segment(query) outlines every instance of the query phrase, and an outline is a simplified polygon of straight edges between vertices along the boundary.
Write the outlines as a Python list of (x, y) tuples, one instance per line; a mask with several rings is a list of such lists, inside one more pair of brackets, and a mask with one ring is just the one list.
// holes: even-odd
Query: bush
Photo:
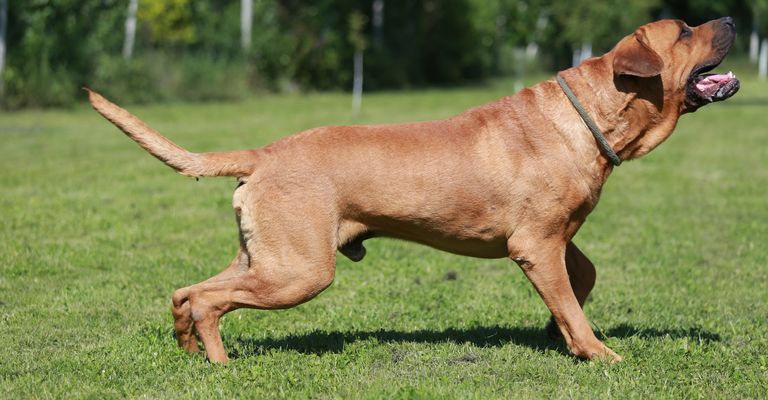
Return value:
[(3, 73), (5, 83), (3, 96), (0, 100), (0, 106), (9, 109), (17, 109), (27, 107), (40, 107), (70, 105), (73, 99), (74, 83), (75, 79), (74, 75), (64, 67), (55, 67), (45, 63), (33, 64), (27, 69), (14, 65), (9, 65)]
[(150, 57), (142, 57), (126, 61), (121, 57), (111, 57), (106, 55), (99, 58), (92, 79), (88, 79), (87, 85), (111, 98), (119, 99), (120, 103), (144, 103), (167, 99), (167, 92), (158, 83), (159, 77), (157, 68), (151, 68), (156, 64), (150, 61)]
[(177, 85), (172, 92), (181, 99), (197, 101), (218, 100), (234, 100), (244, 98), (249, 91), (247, 66), (243, 60), (237, 59), (230, 60), (217, 58), (211, 55), (200, 55), (196, 56), (182, 57), (178, 64), (179, 72), (179, 77)]
[(234, 100), (243, 98), (249, 91), (247, 67), (242, 60), (217, 59), (209, 55), (174, 54), (156, 51), (136, 57), (130, 60), (125, 60), (120, 57), (100, 57), (89, 85), (111, 97), (119, 99), (121, 103), (143, 103), (170, 100), (206, 101), (211, 100)]

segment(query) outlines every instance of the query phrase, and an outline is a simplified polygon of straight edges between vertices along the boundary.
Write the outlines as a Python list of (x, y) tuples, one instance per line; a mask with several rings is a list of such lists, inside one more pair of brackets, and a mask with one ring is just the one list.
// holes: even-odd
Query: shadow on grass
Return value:
[(557, 342), (547, 339), (543, 329), (526, 327), (516, 328), (493, 326), (461, 329), (450, 328), (442, 331), (428, 330), (422, 330), (407, 332), (392, 330), (340, 332), (331, 332), (319, 331), (295, 335), (291, 335), (275, 339), (252, 339), (240, 337), (234, 339), (238, 344), (238, 349), (229, 356), (236, 358), (267, 353), (273, 350), (289, 350), (307, 354), (339, 353), (344, 350), (345, 345), (359, 341), (375, 340), (381, 343), (451, 343), (462, 344), (469, 343), (479, 347), (499, 347), (509, 343), (527, 346), (542, 351), (548, 349), (567, 351)]
[[(346, 344), (374, 339), (381, 343), (451, 343), (462, 344), (469, 343), (479, 347), (499, 347), (509, 344), (524, 346), (540, 351), (555, 350), (565, 354), (569, 354), (562, 341), (549, 339), (544, 328), (492, 326), (488, 327), (480, 326), (466, 329), (422, 330), (408, 332), (392, 330), (338, 332), (317, 331), (303, 334), (291, 335), (280, 338), (254, 339), (240, 337), (228, 340), (237, 342), (236, 349), (229, 355), (233, 358), (237, 358), (263, 354), (276, 350), (287, 351), (294, 351), (305, 354), (321, 355), (327, 353), (339, 353), (343, 351)], [(654, 338), (687, 338), (700, 341), (713, 342), (722, 340), (718, 334), (694, 328), (665, 330), (638, 328), (626, 325), (620, 325), (601, 333), (606, 336), (622, 338), (629, 337)]]

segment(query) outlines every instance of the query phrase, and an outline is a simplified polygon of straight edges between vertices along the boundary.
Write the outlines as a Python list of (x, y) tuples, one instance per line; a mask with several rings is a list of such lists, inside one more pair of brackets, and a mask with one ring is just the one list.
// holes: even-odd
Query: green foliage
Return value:
[(591, 43), (598, 53), (609, 50), (623, 36), (629, 34), (637, 27), (651, 20), (651, 11), (659, 5), (659, 0), (604, 0), (600, 1), (554, 2), (551, 9), (554, 21), (560, 28), (557, 32), (558, 39), (577, 47), (584, 43)]
[(494, 55), (492, 51), (493, 41), (492, 31), (495, 20), (479, 19), (478, 15), (487, 14), (487, 4), (475, 1), (445, 1), (416, 0), (405, 2), (387, 2), (384, 8), (384, 39), (381, 48), (372, 47), (366, 57), (366, 85), (372, 88), (415, 85), (460, 83), (489, 76), (493, 69)]
[[(123, 16), (115, 7), (115, 1), (85, 0), (62, 0), (54, 2), (36, 0), (31, 1), (10, 1), (8, 10), (7, 69), (3, 75), (6, 89), (0, 104), (11, 108), (68, 104), (72, 101), (97, 55), (118, 48), (120, 40), (110, 28), (122, 21)], [(109, 33), (99, 38), (93, 36), (96, 32)]]
[(365, 15), (358, 11), (354, 11), (349, 15), (348, 20), (349, 30), (348, 39), (355, 51), (364, 51), (368, 44), (368, 42), (364, 34), (363, 30), (367, 21), (367, 19)]
[(758, 30), (762, 35), (768, 35), (768, 0), (750, 0), (748, 1), (753, 17), (753, 23)]
[[(195, 28), (195, 41), (188, 46), (191, 52), (222, 55), (232, 58), (240, 55), (240, 0), (219, 0), (215, 1), (191, 1), (191, 23)], [(255, 0), (254, 8), (263, 7), (271, 2)], [(258, 25), (260, 21), (254, 21), (254, 25)]]
[[(263, 0), (254, 2), (252, 44), (248, 52), (240, 48), (240, 0), (163, 0), (139, 2), (137, 35), (132, 60), (121, 60), (128, 0), (9, 1), (6, 69), (0, 78), (5, 82), (0, 107), (12, 108), (67, 105), (81, 98), (80, 85), (91, 84), (129, 101), (238, 98), (258, 90), (346, 90), (351, 87), (354, 49), (365, 49), (365, 90), (435, 85), (455, 85), (505, 74), (524, 61), (514, 51), (534, 42), (539, 47), (538, 66), (551, 71), (569, 66), (572, 50), (590, 41), (598, 55), (637, 26), (660, 16), (682, 18), (693, 24), (728, 14), (733, 15), (743, 33), (751, 29), (750, 21), (768, 21), (756, 16), (767, 12), (765, 0), (739, 0), (735, 2), (704, 0), (613, 0), (586, 2), (542, 0), (421, 0), (385, 1), (381, 40), (371, 41), (372, 0)], [(198, 91), (187, 84), (201, 85)]]
[(533, 0), (529, 1), (511, 0), (503, 0), (499, 2), (498, 16), (503, 18), (504, 23), (501, 27), (505, 36), (512, 45), (522, 46), (541, 41), (543, 28), (541, 25), (543, 19), (544, 22), (551, 12), (548, 1), (544, 0)]
[[(267, 74), (267, 79), (273, 82), (291, 82), (305, 88), (330, 89), (337, 88), (351, 81), (351, 70), (353, 49), (348, 39), (349, 25), (349, 16), (357, 2), (324, 0), (309, 3), (301, 1), (285, 1), (276, 3), (273, 7), (255, 7), (254, 13), (265, 13), (265, 16), (257, 14), (255, 20), (271, 19), (276, 26), (278, 40), (269, 43), (257, 40), (253, 42), (256, 69)], [(254, 36), (261, 33), (258, 23), (254, 23)], [(268, 31), (268, 35), (276, 33)]]
[(192, 13), (191, 0), (153, 0), (151, 1), (141, 2), (137, 12), (137, 17), (142, 24), (149, 30), (151, 39), (154, 43), (163, 44), (189, 44), (196, 41), (196, 26), (192, 24)]
[(196, 55), (180, 54), (174, 51), (152, 51), (144, 53), (141, 57), (130, 60), (125, 60), (119, 57), (103, 57), (98, 60), (89, 84), (114, 98), (126, 103), (144, 103), (168, 100), (185, 100), (198, 101), (221, 100), (236, 100), (245, 97), (249, 88), (248, 78), (249, 72), (245, 64), (223, 58), (218, 58), (205, 54)]
[(742, 28), (747, 28), (746, 31), (750, 28), (749, 24), (751, 21), (751, 11), (748, 3), (752, 0), (733, 0), (729, 1), (707, 0), (663, 0), (663, 6), (670, 15), (674, 17), (683, 19), (692, 26), (698, 25), (707, 21), (725, 16), (731, 16), (735, 18), (737, 22), (741, 22)]

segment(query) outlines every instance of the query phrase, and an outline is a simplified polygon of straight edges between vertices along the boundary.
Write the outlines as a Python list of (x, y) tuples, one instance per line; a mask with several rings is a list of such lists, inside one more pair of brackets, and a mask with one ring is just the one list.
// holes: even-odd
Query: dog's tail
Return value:
[(226, 152), (192, 153), (171, 142), (145, 123), (124, 109), (114, 104), (89, 88), (83, 87), (89, 94), (89, 101), (95, 110), (121, 130), (129, 137), (151, 154), (181, 174), (187, 176), (197, 177), (216, 176), (226, 176), (243, 177), (251, 175), (255, 170), (258, 159), (257, 150), (245, 150)]

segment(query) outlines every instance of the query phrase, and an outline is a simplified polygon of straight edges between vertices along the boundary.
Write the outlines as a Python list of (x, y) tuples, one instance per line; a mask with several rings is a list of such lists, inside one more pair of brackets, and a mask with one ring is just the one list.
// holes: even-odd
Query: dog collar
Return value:
[(559, 72), (556, 76), (556, 80), (566, 96), (586, 124), (590, 130), (603, 154), (605, 155), (614, 166), (618, 166), (623, 162), (608, 143), (605, 137), (594, 121), (589, 115), (565, 81)]

